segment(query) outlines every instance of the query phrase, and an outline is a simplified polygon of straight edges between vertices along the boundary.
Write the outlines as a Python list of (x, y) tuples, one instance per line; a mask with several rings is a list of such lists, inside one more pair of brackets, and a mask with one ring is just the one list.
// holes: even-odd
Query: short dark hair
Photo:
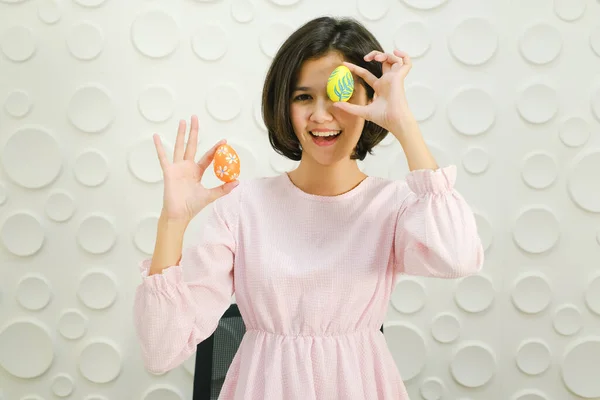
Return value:
[[(322, 57), (331, 52), (339, 53), (344, 60), (365, 68), (378, 78), (382, 75), (381, 63), (374, 61), (366, 62), (363, 56), (374, 50), (384, 51), (374, 35), (359, 22), (351, 18), (319, 17), (306, 23), (290, 35), (279, 49), (272, 62), (265, 79), (262, 96), (262, 117), (268, 132), (270, 143), (276, 152), (294, 161), (300, 161), (302, 152), (299, 141), (294, 132), (290, 116), (290, 101), (302, 65), (305, 61)], [(365, 125), (351, 158), (362, 160), (366, 157), (367, 153), (372, 154), (372, 149), (386, 137), (387, 131), (371, 121), (365, 121)], [(368, 99), (373, 99), (374, 90), (362, 79), (358, 76), (356, 83), (365, 86)]]

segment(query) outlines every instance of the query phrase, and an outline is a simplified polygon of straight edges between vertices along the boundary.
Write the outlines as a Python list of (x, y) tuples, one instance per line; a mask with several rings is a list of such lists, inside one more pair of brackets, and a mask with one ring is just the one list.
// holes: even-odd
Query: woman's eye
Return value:
[(310, 99), (310, 96), (307, 94), (302, 94), (297, 96), (293, 99), (296, 101), (304, 101)]

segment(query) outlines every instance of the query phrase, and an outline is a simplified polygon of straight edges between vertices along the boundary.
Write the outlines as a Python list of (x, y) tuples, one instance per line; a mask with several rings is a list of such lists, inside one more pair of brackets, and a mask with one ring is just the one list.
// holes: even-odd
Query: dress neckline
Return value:
[(372, 177), (368, 175), (362, 180), (354, 187), (348, 191), (344, 193), (337, 195), (319, 195), (308, 193), (304, 191), (295, 185), (292, 181), (287, 172), (285, 172), (280, 176), (285, 182), (285, 184), (292, 192), (301, 197), (311, 200), (323, 202), (334, 202), (346, 199), (354, 196), (362, 192), (368, 184)]

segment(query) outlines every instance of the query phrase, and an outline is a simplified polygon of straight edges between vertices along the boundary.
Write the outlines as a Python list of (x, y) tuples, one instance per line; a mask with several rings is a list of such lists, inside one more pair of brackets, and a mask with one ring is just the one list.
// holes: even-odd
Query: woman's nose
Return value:
[(311, 120), (315, 122), (320, 123), (330, 121), (333, 119), (333, 115), (331, 114), (332, 102), (328, 100), (322, 100), (316, 102), (311, 114)]

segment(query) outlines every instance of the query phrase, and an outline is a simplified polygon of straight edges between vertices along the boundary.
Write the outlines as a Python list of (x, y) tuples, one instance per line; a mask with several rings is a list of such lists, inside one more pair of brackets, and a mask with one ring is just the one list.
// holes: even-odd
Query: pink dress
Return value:
[(484, 256), (473, 213), (463, 198), (454, 188), (456, 169), (451, 166), (436, 171), (420, 170), (409, 173), (406, 181), (393, 181), (370, 176), (351, 191), (338, 196), (309, 195), (293, 185), (287, 174), (242, 182), (234, 191), (211, 205), (201, 240), (191, 247), (186, 247), (179, 265), (170, 266), (160, 274), (147, 276), (150, 260), (141, 261), (142, 281), (136, 292), (134, 308), (136, 329), (146, 367), (150, 372), (161, 373), (179, 365), (196, 350), (196, 345), (214, 332), (220, 318), (230, 304), (234, 293), (247, 329), (226, 378), (220, 399), (327, 400), (409, 399), (405, 387), (380, 328), (384, 320), (390, 296), (401, 274), (445, 278), (456, 278), (480, 272)]

